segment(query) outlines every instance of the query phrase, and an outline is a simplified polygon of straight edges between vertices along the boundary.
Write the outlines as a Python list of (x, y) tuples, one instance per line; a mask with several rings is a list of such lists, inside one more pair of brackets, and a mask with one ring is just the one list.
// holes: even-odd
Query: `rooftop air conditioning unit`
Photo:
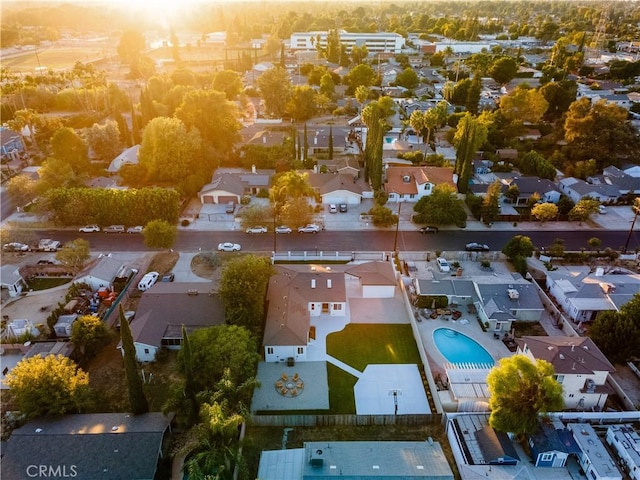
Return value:
[(519, 291), (515, 289), (508, 289), (507, 292), (508, 295), (511, 300), (515, 300), (519, 299)]
[(316, 449), (311, 452), (310, 464), (314, 467), (322, 467), (324, 459), (323, 458), (323, 451), (320, 449)]

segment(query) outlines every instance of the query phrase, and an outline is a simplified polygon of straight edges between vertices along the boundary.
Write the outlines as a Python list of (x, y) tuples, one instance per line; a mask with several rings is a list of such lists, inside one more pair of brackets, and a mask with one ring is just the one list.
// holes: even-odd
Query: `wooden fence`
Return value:
[(270, 426), (285, 427), (309, 427), (332, 426), (373, 426), (396, 425), (413, 425), (442, 424), (442, 414), (436, 414), (384, 415), (355, 415), (351, 414), (323, 415), (304, 415), (290, 414), (288, 415), (253, 415), (248, 419), (248, 423), (253, 426), (264, 427)]

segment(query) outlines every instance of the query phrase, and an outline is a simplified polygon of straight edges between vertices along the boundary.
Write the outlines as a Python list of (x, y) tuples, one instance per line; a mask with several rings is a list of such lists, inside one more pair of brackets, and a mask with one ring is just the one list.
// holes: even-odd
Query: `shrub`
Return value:
[(188, 219), (183, 219), (181, 223), (181, 226), (185, 227), (189, 226), (190, 222)]

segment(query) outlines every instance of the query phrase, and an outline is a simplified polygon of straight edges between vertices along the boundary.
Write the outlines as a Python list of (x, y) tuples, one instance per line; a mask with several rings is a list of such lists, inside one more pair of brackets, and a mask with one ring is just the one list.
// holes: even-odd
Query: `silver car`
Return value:
[(241, 247), (239, 244), (235, 244), (230, 242), (224, 242), (226, 243), (222, 243), (218, 244), (217, 251), (227, 252), (241, 251)]
[(288, 234), (292, 232), (291, 228), (290, 228), (286, 226), (279, 226), (275, 228), (275, 232), (279, 234)]
[(299, 233), (317, 233), (320, 231), (320, 227), (318, 225), (314, 224), (309, 224), (303, 227), (299, 227), (298, 230)]
[(254, 226), (246, 229), (246, 233), (253, 234), (267, 233), (267, 228), (263, 226)]

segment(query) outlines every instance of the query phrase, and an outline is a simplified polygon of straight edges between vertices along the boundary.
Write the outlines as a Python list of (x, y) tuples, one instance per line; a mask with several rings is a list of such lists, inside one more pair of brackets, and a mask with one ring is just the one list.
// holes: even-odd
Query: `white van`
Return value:
[(149, 272), (143, 276), (138, 285), (138, 290), (145, 291), (152, 287), (157, 281), (159, 276), (159, 272)]

